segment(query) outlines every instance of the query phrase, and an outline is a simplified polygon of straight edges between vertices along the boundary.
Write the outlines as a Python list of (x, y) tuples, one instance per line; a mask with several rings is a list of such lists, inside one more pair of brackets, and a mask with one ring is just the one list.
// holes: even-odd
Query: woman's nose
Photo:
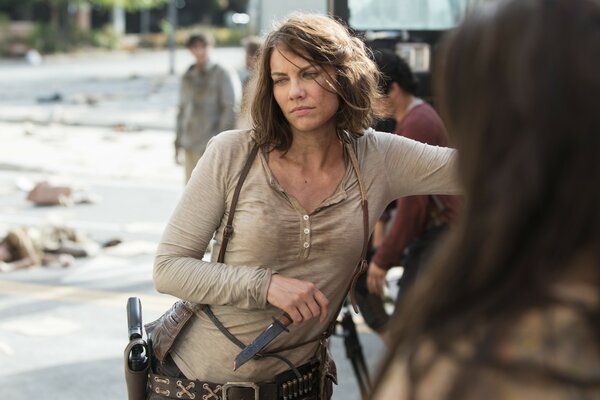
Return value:
[(305, 93), (304, 87), (303, 86), (300, 80), (296, 79), (291, 79), (290, 84), (289, 95), (290, 99), (295, 99), (304, 97)]

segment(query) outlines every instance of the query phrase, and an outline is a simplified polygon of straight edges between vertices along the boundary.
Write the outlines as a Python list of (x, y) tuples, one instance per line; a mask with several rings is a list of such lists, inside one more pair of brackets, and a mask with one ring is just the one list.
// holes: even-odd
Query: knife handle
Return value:
[(276, 321), (282, 326), (285, 328), (292, 324), (293, 321), (289, 315), (290, 314), (284, 313), (274, 320)]

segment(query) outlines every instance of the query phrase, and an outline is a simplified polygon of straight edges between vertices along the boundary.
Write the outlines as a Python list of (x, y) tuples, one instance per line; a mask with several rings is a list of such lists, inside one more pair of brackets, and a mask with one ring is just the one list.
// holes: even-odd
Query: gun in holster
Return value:
[(128, 395), (128, 400), (145, 400), (147, 387), (148, 375), (148, 371), (150, 364), (150, 347), (143, 336), (142, 316), (140, 299), (136, 297), (129, 297), (127, 305), (128, 337), (129, 342), (124, 351), (124, 359), (125, 377)]

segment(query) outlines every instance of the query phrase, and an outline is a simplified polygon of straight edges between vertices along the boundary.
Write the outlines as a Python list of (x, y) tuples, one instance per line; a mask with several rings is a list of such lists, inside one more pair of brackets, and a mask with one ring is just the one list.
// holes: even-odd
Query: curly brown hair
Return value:
[(270, 62), (273, 51), (278, 47), (282, 47), (313, 64), (321, 67), (331, 66), (335, 69), (334, 87), (326, 90), (335, 90), (340, 99), (340, 106), (335, 116), (338, 136), (343, 141), (362, 136), (364, 130), (371, 126), (374, 120), (379, 114), (374, 106), (381, 96), (377, 87), (379, 73), (364, 43), (358, 37), (353, 37), (343, 25), (330, 17), (311, 14), (295, 14), (287, 19), (277, 28), (267, 35), (258, 59), (254, 85), (255, 91), (251, 106), (251, 113), (255, 138), (259, 145), (266, 145), (270, 148), (285, 151), (289, 149), (292, 143), (292, 133), (289, 125), (273, 96), (273, 83), (271, 77)]

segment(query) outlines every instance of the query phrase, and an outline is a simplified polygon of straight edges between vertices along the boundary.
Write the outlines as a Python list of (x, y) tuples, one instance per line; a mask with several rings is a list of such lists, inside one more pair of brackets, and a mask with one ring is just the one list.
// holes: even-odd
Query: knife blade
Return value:
[(277, 318), (273, 318), (273, 322), (235, 357), (233, 370), (234, 371), (251, 359), (260, 351), (284, 331), (288, 331), (287, 327), (292, 323), (292, 318), (286, 313), (284, 313)]

